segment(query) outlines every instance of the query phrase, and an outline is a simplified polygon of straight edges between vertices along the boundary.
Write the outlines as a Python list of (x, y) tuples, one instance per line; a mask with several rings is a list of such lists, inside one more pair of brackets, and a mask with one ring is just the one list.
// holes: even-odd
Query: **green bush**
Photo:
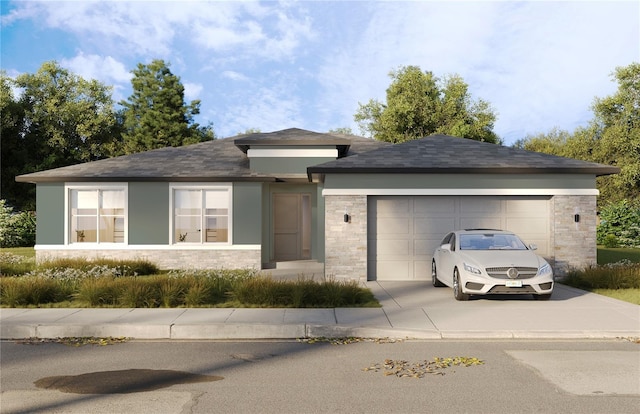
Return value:
[[(632, 203), (626, 200), (621, 201), (609, 204), (600, 211), (600, 223), (597, 228), (597, 243), (609, 247), (640, 247), (640, 208), (636, 203)], [(614, 238), (618, 246), (607, 246), (607, 243), (613, 243)]]
[(604, 265), (597, 265), (588, 267), (582, 270), (571, 270), (562, 281), (562, 283), (585, 290), (604, 289), (625, 289), (640, 288), (640, 263), (633, 263), (629, 261), (623, 261)]
[(605, 247), (610, 248), (616, 248), (619, 246), (618, 239), (614, 234), (607, 234), (604, 238), (603, 243), (602, 243)]
[(35, 245), (36, 224), (35, 213), (26, 211), (14, 213), (12, 207), (6, 204), (6, 200), (0, 199), (0, 247), (26, 247)]

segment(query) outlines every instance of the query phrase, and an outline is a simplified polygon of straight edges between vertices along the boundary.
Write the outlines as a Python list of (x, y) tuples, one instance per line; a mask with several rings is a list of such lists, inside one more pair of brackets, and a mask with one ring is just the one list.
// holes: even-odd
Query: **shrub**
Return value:
[(604, 289), (621, 289), (640, 288), (640, 263), (633, 263), (629, 261), (623, 261), (604, 265), (591, 266), (581, 270), (571, 270), (562, 281), (562, 283), (585, 290)]
[(31, 212), (22, 212), (14, 213), (13, 208), (7, 205), (5, 199), (0, 200), (0, 247), (26, 247), (35, 245), (35, 234), (36, 226), (35, 213)]
[(618, 238), (613, 234), (607, 234), (604, 238), (603, 242), (602, 243), (605, 247), (610, 248), (614, 248), (618, 247), (619, 243), (618, 242)]
[(34, 270), (21, 276), (0, 277), (0, 303), (4, 306), (39, 306), (45, 304), (72, 301), (70, 306), (107, 307), (191, 307), (210, 306), (325, 307), (375, 305), (375, 299), (370, 291), (359, 286), (357, 282), (332, 280), (321, 282), (305, 279), (294, 281), (276, 280), (265, 277), (256, 277), (255, 270), (221, 270), (173, 271), (166, 274), (147, 276), (122, 276), (119, 270), (103, 265), (96, 265), (86, 270), (74, 267), (65, 268), (55, 267)]
[(612, 203), (603, 208), (600, 213), (600, 223), (597, 228), (597, 242), (608, 247), (615, 247), (606, 245), (607, 242), (612, 243), (614, 236), (619, 247), (640, 247), (640, 207), (636, 204), (630, 202), (626, 200), (622, 200), (618, 202)]
[(21, 275), (27, 273), (31, 271), (35, 268), (35, 258), (29, 258), (11, 253), (6, 253), (2, 252), (4, 253), (0, 253), (0, 276), (8, 276)]

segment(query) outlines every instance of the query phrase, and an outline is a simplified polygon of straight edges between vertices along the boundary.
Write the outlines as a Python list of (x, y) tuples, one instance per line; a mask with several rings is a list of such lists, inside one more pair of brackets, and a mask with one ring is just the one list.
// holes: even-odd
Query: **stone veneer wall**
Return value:
[[(596, 196), (553, 196), (553, 227), (552, 241), (554, 257), (554, 268), (556, 276), (563, 277), (570, 268), (583, 268), (589, 265), (597, 263), (596, 224)], [(580, 220), (577, 224), (574, 220), (574, 214), (580, 214)]]
[[(350, 279), (362, 281), (367, 281), (367, 196), (351, 196), (325, 196), (325, 275), (329, 277), (333, 276), (340, 279)], [(345, 223), (344, 219), (345, 211), (350, 217), (349, 223)]]
[(210, 250), (180, 249), (158, 250), (146, 249), (136, 250), (132, 249), (112, 250), (89, 250), (85, 249), (79, 250), (64, 249), (56, 250), (36, 250), (36, 257), (37, 263), (53, 258), (79, 258), (96, 259), (103, 258), (121, 260), (147, 260), (155, 264), (162, 269), (215, 269), (219, 268), (236, 269), (254, 268), (258, 271), (261, 267), (261, 249), (243, 250)]

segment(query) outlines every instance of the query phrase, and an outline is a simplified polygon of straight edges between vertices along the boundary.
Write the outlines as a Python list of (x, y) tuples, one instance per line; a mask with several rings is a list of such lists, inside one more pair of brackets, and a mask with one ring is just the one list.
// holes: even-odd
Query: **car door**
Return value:
[(452, 286), (452, 271), (453, 273), (452, 265), (453, 261), (451, 248), (455, 245), (455, 233), (448, 233), (440, 243), (440, 245), (436, 250), (436, 261), (438, 277), (440, 281), (448, 286)]

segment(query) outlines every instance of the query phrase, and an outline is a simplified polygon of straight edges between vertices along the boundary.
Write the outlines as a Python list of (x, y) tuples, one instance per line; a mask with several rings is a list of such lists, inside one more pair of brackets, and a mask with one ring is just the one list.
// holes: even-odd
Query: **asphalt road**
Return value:
[[(30, 344), (7, 341), (0, 342), (0, 413), (244, 413), (462, 413), (635, 413), (640, 411), (640, 343), (621, 339), (606, 341), (453, 341), (359, 342), (346, 344), (285, 342), (151, 342), (135, 341), (104, 346), (90, 345), (76, 347), (57, 343)], [(437, 364), (435, 358), (453, 358), (445, 362), (467, 362), (470, 366)]]

